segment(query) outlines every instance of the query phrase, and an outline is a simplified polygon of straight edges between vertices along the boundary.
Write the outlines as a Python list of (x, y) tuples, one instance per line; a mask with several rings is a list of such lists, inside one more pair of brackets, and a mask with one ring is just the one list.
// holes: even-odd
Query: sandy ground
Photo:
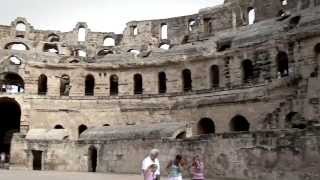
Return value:
[[(84, 180), (143, 180), (142, 176), (138, 175), (122, 174), (112, 174), (92, 173), (88, 173), (70, 172), (66, 172), (44, 171), (26, 171), (0, 170), (0, 180), (77, 180), (75, 179)], [(168, 179), (164, 177), (160, 179), (162, 180), (166, 180)], [(187, 180), (189, 179), (185, 179), (183, 180)]]

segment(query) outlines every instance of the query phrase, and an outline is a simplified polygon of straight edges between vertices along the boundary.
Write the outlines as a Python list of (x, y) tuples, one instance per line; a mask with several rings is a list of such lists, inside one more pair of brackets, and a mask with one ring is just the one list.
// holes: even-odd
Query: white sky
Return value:
[(89, 27), (92, 31), (111, 32), (122, 33), (127, 22), (135, 20), (158, 19), (186, 15), (197, 13), (199, 9), (222, 4), (224, 0), (130, 0), (49, 0), (2, 0), (0, 8), (0, 24), (5, 25), (9, 25), (17, 16), (25, 17), (36, 29), (69, 31), (73, 29), (77, 22), (83, 21), (88, 23)]

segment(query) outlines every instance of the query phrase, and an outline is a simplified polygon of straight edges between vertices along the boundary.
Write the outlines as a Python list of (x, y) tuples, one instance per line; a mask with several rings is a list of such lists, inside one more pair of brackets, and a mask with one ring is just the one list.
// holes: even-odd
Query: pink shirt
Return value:
[(149, 169), (145, 171), (144, 176), (144, 180), (154, 180), (154, 173)]
[(196, 166), (192, 166), (192, 171), (191, 169), (193, 177), (191, 178), (194, 180), (202, 180), (206, 179), (204, 177), (204, 166), (203, 162), (201, 162)]

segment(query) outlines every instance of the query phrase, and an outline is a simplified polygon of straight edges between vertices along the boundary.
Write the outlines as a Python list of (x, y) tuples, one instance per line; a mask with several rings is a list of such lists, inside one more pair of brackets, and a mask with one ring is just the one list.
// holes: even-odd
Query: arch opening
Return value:
[(96, 172), (98, 161), (97, 163), (98, 152), (96, 147), (92, 146), (90, 147), (89, 148), (89, 153), (88, 151), (89, 156), (88, 161), (88, 171), (91, 172)]
[(0, 152), (4, 152), (6, 155), (6, 162), (9, 162), (11, 145), (11, 141), (13, 137), (14, 133), (16, 133), (20, 132), (21, 111), (21, 110), (20, 106), (18, 102), (11, 98), (3, 97), (5, 98), (0, 98), (0, 111), (2, 124), (0, 127)]
[(48, 37), (48, 41), (51, 42), (59, 42), (60, 40), (59, 36), (55, 34), (50, 34)]
[(196, 21), (194, 19), (190, 19), (188, 23), (188, 28), (189, 32), (195, 31), (194, 30), (196, 24)]
[(215, 124), (213, 120), (209, 118), (205, 118), (201, 119), (198, 123), (198, 133), (199, 135), (204, 134), (214, 134), (215, 132)]
[(168, 39), (168, 25), (166, 23), (162, 23), (164, 24), (161, 24), (161, 39)]
[(141, 75), (139, 74), (135, 74), (134, 77), (134, 93), (135, 95), (142, 94), (143, 94), (143, 79)]
[(95, 82), (95, 80), (93, 76), (91, 75), (87, 75), (85, 79), (85, 96), (94, 96)]
[(4, 49), (8, 49), (20, 51), (24, 51), (29, 50), (29, 47), (25, 44), (21, 42), (12, 42), (7, 44), (6, 44), (4, 48)]
[(81, 124), (78, 128), (78, 136), (81, 137), (79, 136), (89, 128), (87, 126), (82, 124), (82, 126)]
[(106, 37), (104, 40), (103, 45), (106, 46), (115, 46), (115, 40), (114, 39), (110, 37)]
[(107, 49), (103, 49), (99, 51), (97, 55), (100, 56), (105, 56), (110, 54), (114, 54), (115, 53), (111, 50)]
[(71, 87), (70, 82), (70, 77), (67, 75), (62, 75), (62, 77), (60, 77), (60, 96), (69, 96), (70, 91)]
[(240, 115), (238, 115), (233, 118), (232, 119), (230, 122), (230, 130), (235, 132), (248, 131), (250, 130), (250, 124), (246, 118)]
[(248, 83), (252, 81), (253, 79), (253, 65), (251, 60), (244, 60), (242, 63), (243, 78), (243, 82), (246, 83)]
[(110, 95), (113, 96), (118, 95), (119, 90), (118, 85), (119, 87), (119, 79), (117, 75), (111, 75), (110, 78)]
[(285, 124), (286, 128), (305, 129), (307, 126), (307, 124), (303, 117), (298, 113), (296, 112), (291, 112), (289, 113), (288, 113), (285, 120)]
[(81, 26), (78, 30), (78, 41), (80, 42), (84, 42), (86, 39), (86, 28), (82, 27)]
[(21, 22), (18, 22), (16, 25), (16, 31), (26, 31), (26, 27), (25, 23)]
[(186, 69), (182, 71), (183, 87), (183, 91), (186, 92), (192, 91), (192, 80), (191, 71), (188, 69)]
[(248, 10), (248, 24), (251, 25), (255, 23), (256, 15), (255, 9), (253, 7), (249, 7)]
[(1, 92), (11, 93), (14, 94), (19, 93), (23, 93), (24, 91), (24, 80), (18, 74), (12, 73), (7, 73), (3, 75), (4, 77), (1, 83)]
[(162, 94), (166, 93), (167, 91), (167, 83), (166, 85), (167, 81), (166, 74), (165, 72), (160, 72), (158, 75), (158, 83), (159, 93)]
[(319, 43), (315, 45), (314, 50), (315, 54), (318, 55), (320, 54), (320, 43)]
[(47, 93), (47, 89), (48, 91), (47, 86), (47, 76), (43, 74), (41, 74), (38, 79), (38, 95), (46, 95)]
[(280, 77), (284, 77), (289, 75), (289, 63), (288, 56), (286, 52), (284, 52), (282, 51), (278, 53), (276, 58), (277, 62), (277, 65), (278, 73)]
[(59, 125), (55, 125), (54, 128), (55, 129), (64, 129), (64, 127), (62, 125), (58, 124)]
[(216, 65), (212, 65), (210, 69), (210, 76), (211, 88), (215, 88), (219, 87), (220, 82), (219, 67)]

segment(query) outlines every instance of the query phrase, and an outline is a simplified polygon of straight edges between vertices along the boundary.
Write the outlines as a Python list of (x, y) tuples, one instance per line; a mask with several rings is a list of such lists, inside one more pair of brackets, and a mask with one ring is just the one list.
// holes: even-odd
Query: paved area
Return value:
[[(0, 170), (0, 180), (73, 180), (77, 179), (86, 180), (142, 180), (142, 177), (138, 175), (118, 175), (113, 174), (91, 173), (87, 173), (65, 172), (59, 172), (37, 171), (14, 171)], [(163, 178), (164, 180), (167, 178)]]

